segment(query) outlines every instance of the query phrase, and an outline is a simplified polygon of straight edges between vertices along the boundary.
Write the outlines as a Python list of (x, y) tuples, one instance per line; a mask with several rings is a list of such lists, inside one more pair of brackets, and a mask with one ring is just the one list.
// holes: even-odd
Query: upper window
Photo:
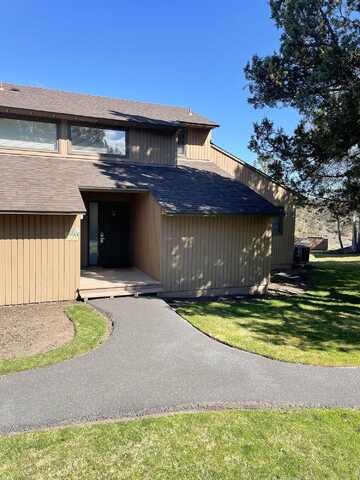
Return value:
[(22, 149), (56, 151), (57, 149), (57, 127), (56, 123), (40, 121), (5, 118), (0, 118), (0, 148), (17, 148)]
[(72, 125), (70, 128), (71, 132), (72, 152), (88, 153), (111, 154), (121, 156), (126, 156), (126, 131), (117, 129), (109, 129), (94, 127)]
[(272, 218), (272, 235), (282, 235), (283, 233), (283, 216), (277, 216)]

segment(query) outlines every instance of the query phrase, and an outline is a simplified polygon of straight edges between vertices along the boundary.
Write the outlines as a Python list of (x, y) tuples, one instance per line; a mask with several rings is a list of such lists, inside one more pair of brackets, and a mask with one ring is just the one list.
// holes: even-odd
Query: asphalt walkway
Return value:
[(235, 406), (239, 407), (284, 406), (360, 407), (360, 368), (338, 368), (297, 365), (275, 361), (228, 347), (199, 332), (181, 318), (162, 299), (141, 297), (125, 297), (116, 299), (93, 300), (91, 304), (107, 313), (114, 323), (113, 333), (103, 345), (86, 355), (55, 365), (0, 377), (0, 432), (31, 430), (57, 425), (107, 419), (113, 419), (172, 411)]

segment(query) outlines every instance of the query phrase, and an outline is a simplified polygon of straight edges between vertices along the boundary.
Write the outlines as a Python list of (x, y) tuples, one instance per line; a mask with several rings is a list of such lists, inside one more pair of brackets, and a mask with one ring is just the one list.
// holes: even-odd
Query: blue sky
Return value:
[[(16, 83), (161, 103), (188, 106), (216, 121), (222, 126), (214, 131), (214, 141), (250, 162), (254, 161), (254, 156), (247, 148), (253, 122), (263, 117), (265, 112), (255, 110), (248, 104), (243, 68), (252, 55), (270, 53), (278, 47), (279, 35), (272, 22), (267, 0), (191, 0), (117, 0), (89, 1), (1, 0), (0, 52), (1, 80)], [(265, 113), (288, 130), (294, 128), (297, 116), (287, 109), (275, 109)]]

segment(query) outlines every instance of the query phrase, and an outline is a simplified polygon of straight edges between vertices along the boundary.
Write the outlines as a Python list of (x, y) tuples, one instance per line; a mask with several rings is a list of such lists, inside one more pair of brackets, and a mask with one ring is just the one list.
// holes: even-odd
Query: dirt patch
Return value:
[(10, 359), (42, 353), (61, 346), (71, 341), (74, 336), (74, 329), (73, 324), (67, 317), (64, 312), (65, 307), (71, 303), (50, 303), (48, 304), (39, 304), (19, 306), (5, 307), (0, 307), (0, 359)]
[(271, 276), (271, 280), (269, 285), (268, 292), (269, 295), (298, 295), (302, 294), (307, 290), (309, 282), (309, 272), (307, 267), (298, 267), (300, 268), (295, 268), (289, 271), (281, 272), (273, 272)]

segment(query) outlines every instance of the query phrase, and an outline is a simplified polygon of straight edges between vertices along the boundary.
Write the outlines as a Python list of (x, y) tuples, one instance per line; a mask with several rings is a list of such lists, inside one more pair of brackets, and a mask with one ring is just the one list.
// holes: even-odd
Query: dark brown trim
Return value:
[[(129, 128), (118, 126), (120, 125), (110, 127), (110, 126), (99, 123), (92, 125), (88, 123), (75, 121), (71, 122), (69, 121), (67, 125), (68, 135), (68, 142), (69, 147), (68, 152), (68, 156), (82, 156), (91, 157), (98, 156), (102, 158), (109, 158), (125, 160), (129, 158)], [(110, 130), (121, 131), (125, 132), (125, 155), (85, 151), (73, 151), (72, 139), (71, 134), (71, 126), (76, 126), (92, 128), (96, 128), (106, 130)]]
[(78, 190), (82, 193), (90, 192), (88, 193), (95, 192), (102, 193), (100, 192), (109, 193), (120, 193), (118, 194), (125, 193), (129, 194), (134, 193), (147, 193), (151, 191), (148, 189), (133, 189), (127, 188), (129, 189), (114, 188), (108, 187), (110, 188), (102, 187), (80, 186)]
[[(56, 128), (56, 147), (54, 150), (46, 149), (41, 149), (31, 148), (25, 150), (29, 151), (42, 153), (41, 152), (47, 153), (58, 154), (59, 152), (60, 127), (60, 120), (53, 118), (47, 118), (28, 115), (20, 115), (12, 113), (5, 113), (0, 111), (0, 118), (15, 120), (34, 121), (34, 122), (55, 124)], [(24, 151), (24, 148), (18, 147), (5, 146), (0, 146), (0, 149), (3, 150)]]

